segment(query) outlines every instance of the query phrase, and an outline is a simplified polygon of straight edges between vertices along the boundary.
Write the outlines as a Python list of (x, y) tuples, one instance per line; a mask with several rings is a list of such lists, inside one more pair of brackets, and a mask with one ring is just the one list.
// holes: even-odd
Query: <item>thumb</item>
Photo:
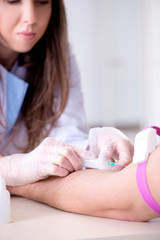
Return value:
[(114, 151), (114, 149), (113, 144), (106, 144), (108, 145), (103, 145), (100, 149), (99, 157), (98, 158), (102, 161), (108, 160), (112, 160), (113, 155)]
[(130, 162), (131, 164), (132, 159), (132, 155), (130, 151), (129, 145), (124, 143), (125, 144), (121, 143), (123, 144), (117, 145), (117, 151), (119, 155), (119, 159), (118, 163), (119, 165), (123, 165), (125, 166), (129, 164)]
[[(94, 153), (91, 151), (80, 148), (79, 148), (76, 146), (72, 145), (68, 143), (65, 143), (57, 141), (57, 149), (65, 148), (70, 149), (79, 157), (83, 159), (91, 159), (96, 157)], [(55, 145), (56, 147), (56, 144)]]
[(82, 159), (92, 159), (96, 157), (96, 154), (89, 150), (80, 149), (80, 148), (75, 147), (72, 149), (76, 154), (78, 154), (76, 155)]

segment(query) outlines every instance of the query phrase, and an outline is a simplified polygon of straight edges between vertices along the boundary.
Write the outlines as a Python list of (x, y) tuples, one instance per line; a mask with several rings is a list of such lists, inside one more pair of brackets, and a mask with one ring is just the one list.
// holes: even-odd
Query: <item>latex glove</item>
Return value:
[(60, 142), (51, 138), (47, 137), (39, 146), (29, 153), (23, 154), (15, 154), (8, 156), (0, 158), (0, 171), (6, 182), (6, 185), (14, 186), (17, 185), (22, 185), (34, 182), (45, 178), (52, 175), (63, 177), (74, 171), (78, 171), (78, 170), (82, 169), (82, 163), (81, 159), (85, 159), (91, 157), (90, 153), (86, 150), (80, 149), (69, 144)]
[[(116, 165), (114, 168), (113, 166), (113, 170), (121, 170), (123, 167), (128, 165), (132, 161), (134, 149), (133, 145), (125, 135), (119, 130), (115, 128), (111, 127), (104, 127), (100, 128), (94, 128), (90, 129), (89, 134), (89, 150), (93, 152), (95, 155), (95, 157), (97, 157), (102, 161), (109, 160), (111, 161), (118, 160), (117, 167)], [(121, 165), (123, 166), (118, 166), (118, 164)]]

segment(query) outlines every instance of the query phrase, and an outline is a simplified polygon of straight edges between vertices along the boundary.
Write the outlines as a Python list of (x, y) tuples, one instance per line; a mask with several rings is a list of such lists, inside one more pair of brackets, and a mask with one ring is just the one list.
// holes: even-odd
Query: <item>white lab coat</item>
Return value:
[[(65, 110), (50, 133), (49, 136), (61, 141), (70, 143), (70, 144), (84, 148), (88, 145), (88, 127), (87, 125), (83, 107), (83, 102), (79, 74), (74, 56), (71, 54), (71, 66), (70, 83), (70, 87), (69, 98)], [(12, 125), (16, 120), (27, 90), (28, 84), (22, 80), (24, 75), (24, 69), (20, 67), (15, 64), (10, 73), (5, 68), (0, 65), (0, 100), (2, 104), (2, 112), (0, 115), (0, 120), (5, 123), (4, 117)], [(3, 126), (0, 126), (0, 151), (5, 155), (21, 152), (22, 151), (18, 148), (26, 146), (27, 142), (27, 138), (26, 129), (23, 123), (17, 131), (16, 136), (16, 140), (8, 143), (9, 138), (7, 134), (9, 131), (9, 129), (5, 130)]]

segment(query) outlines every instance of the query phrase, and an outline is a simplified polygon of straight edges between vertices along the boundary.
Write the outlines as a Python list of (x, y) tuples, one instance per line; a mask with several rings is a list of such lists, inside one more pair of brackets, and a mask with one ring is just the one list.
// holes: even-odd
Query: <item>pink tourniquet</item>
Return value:
[(139, 190), (140, 193), (143, 199), (149, 207), (157, 213), (160, 214), (160, 205), (156, 202), (152, 196), (150, 191), (148, 187), (146, 176), (146, 169), (147, 161), (144, 162), (139, 164), (138, 163), (137, 170), (137, 183)]

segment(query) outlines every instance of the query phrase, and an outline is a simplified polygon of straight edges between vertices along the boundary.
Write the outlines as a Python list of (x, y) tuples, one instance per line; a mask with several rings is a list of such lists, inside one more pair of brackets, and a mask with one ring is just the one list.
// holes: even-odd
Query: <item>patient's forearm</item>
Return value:
[[(158, 214), (154, 213), (145, 203), (141, 197), (138, 190), (136, 180), (136, 172), (137, 166), (132, 164), (131, 164), (120, 172), (110, 172), (98, 170), (86, 170), (75, 172), (64, 178), (51, 178), (25, 186), (13, 188), (13, 193), (38, 201), (43, 202), (51, 206), (67, 211), (84, 214), (119, 219), (125, 220), (144, 221), (153, 218), (158, 217)], [(147, 173), (149, 181), (149, 187), (151, 187), (153, 195), (160, 204), (160, 195), (159, 190), (160, 176), (155, 177), (158, 172), (157, 168), (154, 168), (152, 163), (160, 156), (160, 150), (158, 149), (150, 158), (149, 162), (147, 165)]]

